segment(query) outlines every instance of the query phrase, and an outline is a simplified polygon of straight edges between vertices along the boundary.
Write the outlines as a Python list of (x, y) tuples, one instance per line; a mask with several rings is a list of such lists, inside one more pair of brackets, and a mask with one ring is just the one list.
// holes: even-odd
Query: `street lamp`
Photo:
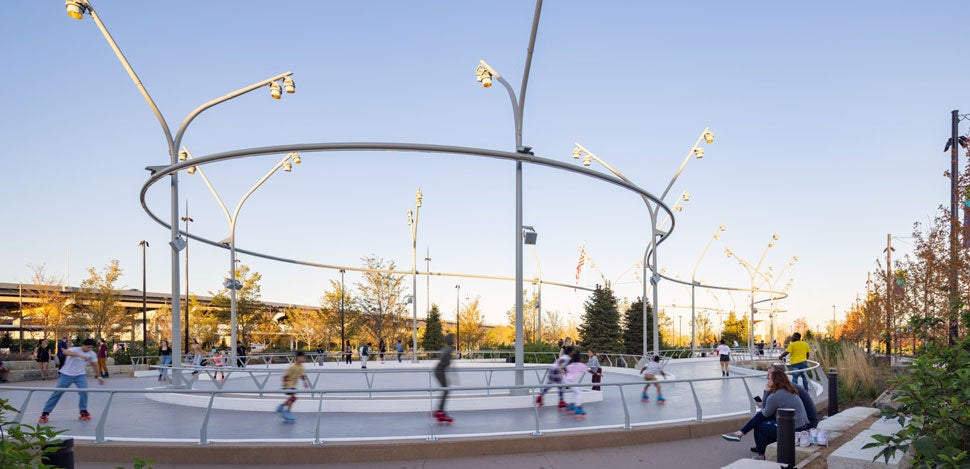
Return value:
[(726, 226), (724, 224), (720, 224), (703, 250), (692, 272), (691, 279), (691, 347), (692, 357), (696, 350), (696, 313), (695, 306), (696, 292), (696, 287), (699, 283), (696, 279), (696, 273), (703, 258), (714, 241), (720, 238), (720, 233), (726, 230)]
[(346, 342), (345, 335), (345, 318), (344, 301), (345, 293), (344, 280), (344, 276), (346, 272), (346, 269), (340, 269), (341, 279), (340, 311), (341, 319), (341, 339), (340, 346), (342, 351), (345, 346)]
[(430, 257), (430, 248), (428, 245), (425, 259), (426, 263), (426, 318), (430, 313), (430, 308), (431, 304), (430, 297), (430, 261), (432, 260)]
[(530, 246), (533, 255), (536, 261), (537, 267), (537, 274), (536, 283), (537, 281), (538, 294), (536, 298), (537, 324), (537, 342), (541, 343), (541, 316), (542, 312), (541, 307), (541, 299), (542, 281), (541, 264), (535, 248), (537, 237), (537, 232), (535, 231), (533, 226), (523, 226), (523, 235), (525, 244)]
[(760, 274), (766, 281), (770, 283), (770, 279), (764, 274), (759, 271), (762, 264), (770, 248), (774, 247), (774, 241), (779, 240), (779, 235), (774, 233), (771, 240), (766, 247), (757, 264), (753, 266), (742, 258), (726, 247), (725, 252), (728, 257), (733, 257), (738, 260), (740, 265), (746, 269), (749, 273), (751, 286), (749, 330), (749, 339), (748, 343), (749, 351), (754, 341), (754, 320), (755, 308), (754, 295), (756, 288), (755, 277)]
[[(189, 223), (195, 220), (188, 216), (188, 203), (186, 199), (185, 205), (186, 204), (185, 210), (186, 216), (180, 218), (185, 224), (186, 241), (185, 252), (185, 314), (185, 332), (184, 337), (186, 350), (189, 346), (190, 310), (189, 274), (189, 251), (188, 247), (189, 231)], [(180, 160), (184, 160), (182, 153), (180, 150)], [(177, 331), (173, 330), (173, 336), (177, 335)]]
[[(651, 223), (651, 238), (644, 252), (643, 277), (642, 283), (643, 327), (643, 355), (647, 356), (647, 333), (648, 321), (646, 320), (648, 304), (646, 300), (648, 278), (653, 288), (653, 307), (654, 311), (653, 348), (655, 353), (659, 353), (660, 346), (659, 331), (659, 314), (658, 307), (659, 301), (657, 285), (661, 278), (658, 272), (658, 263), (656, 246), (662, 241), (669, 232), (663, 232), (656, 222), (660, 209), (660, 204), (652, 204), (646, 196), (641, 196), (648, 209)], [(704, 150), (701, 146), (702, 142), (710, 143), (714, 142), (714, 133), (706, 127), (691, 149), (659, 198), (661, 204), (691, 157), (701, 159), (704, 155)], [(616, 176), (627, 182), (631, 181), (577, 142), (571, 155), (576, 159), (583, 158), (583, 164), (588, 167), (591, 160), (595, 160)], [(689, 200), (691, 194), (685, 192), (680, 195), (684, 201)], [(648, 267), (651, 271), (651, 276), (647, 278), (646, 271)], [(683, 208), (676, 208), (680, 203), (675, 203), (674, 208), (679, 211)]]
[[(788, 262), (776, 276), (771, 273), (771, 267), (769, 267), (769, 273), (766, 277), (774, 277), (774, 281), (766, 284), (769, 290), (769, 294), (773, 297), (777, 283), (783, 276), (786, 270), (794, 265), (798, 260), (798, 256), (793, 256), (789, 262)], [(774, 332), (774, 322), (775, 310), (774, 301), (772, 300), (771, 305), (771, 309), (769, 312), (769, 332), (770, 340), (774, 340), (775, 337)], [(794, 280), (793, 278), (790, 278), (787, 286), (786, 287), (786, 292), (791, 286)]]
[(459, 359), (461, 358), (460, 341), (460, 288), (461, 288), (460, 284), (455, 284), (456, 292), (456, 344), (458, 351), (457, 355)]
[[(195, 166), (196, 172), (200, 174), (204, 182), (221, 207), (229, 224), (229, 237), (222, 241), (222, 244), (228, 244), (230, 251), (230, 276), (223, 285), (230, 291), (230, 329), (231, 333), (230, 344), (237, 344), (236, 291), (242, 286), (236, 277), (237, 270), (236, 266), (235, 229), (242, 206), (252, 193), (281, 168), (288, 173), (292, 168), (292, 164), (299, 164), (303, 161), (298, 153), (292, 152), (286, 155), (261, 178), (255, 185), (250, 188), (240, 200), (231, 215), (228, 208), (216, 191), (200, 166)], [(234, 347), (230, 347), (230, 363), (236, 367), (236, 351)], [(192, 157), (188, 150), (183, 149), (186, 159), (191, 159)]]
[(416, 276), (417, 272), (416, 261), (416, 243), (419, 211), (422, 204), (423, 195), (419, 187), (416, 192), (415, 206), (414, 213), (409, 209), (407, 212), (407, 219), (412, 241), (412, 297), (413, 325), (412, 330), (413, 334), (412, 357), (412, 362), (417, 364), (417, 300), (416, 295), (417, 283)]
[(146, 260), (146, 248), (150, 246), (147, 240), (142, 240), (137, 244), (142, 247), (143, 273), (143, 285), (142, 292), (143, 306), (142, 310), (143, 316), (143, 325), (142, 329), (143, 335), (143, 353), (147, 354), (147, 295), (146, 291), (147, 285)]
[[(89, 14), (151, 109), (162, 128), (166, 140), (171, 165), (177, 164), (177, 150), (180, 146), (184, 134), (189, 124), (202, 112), (211, 107), (290, 76), (293, 72), (287, 72), (250, 85), (199, 106), (186, 117), (173, 137), (169, 126), (140, 79), (103, 23), (89, 0), (66, 0), (65, 5), (68, 16), (79, 20), (83, 18), (84, 12)], [(179, 280), (179, 252), (184, 248), (185, 244), (178, 231), (178, 173), (171, 173), (171, 185), (170, 202), (171, 206), (170, 231), (172, 286), (171, 290), (173, 299), (179, 296), (180, 289)], [(172, 331), (180, 330), (180, 302), (172, 301)], [(172, 340), (173, 361), (181, 363), (181, 341)], [(182, 376), (176, 373), (173, 377), (173, 386), (182, 387)]]

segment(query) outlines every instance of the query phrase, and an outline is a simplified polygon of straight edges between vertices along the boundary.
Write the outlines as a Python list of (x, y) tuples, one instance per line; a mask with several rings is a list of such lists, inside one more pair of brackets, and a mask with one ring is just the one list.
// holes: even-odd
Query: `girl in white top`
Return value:
[(658, 393), (657, 398), (657, 403), (662, 404), (666, 401), (662, 394), (660, 385), (658, 381), (658, 376), (666, 376), (666, 375), (662, 368), (661, 359), (660, 355), (654, 355), (652, 361), (648, 361), (641, 372), (647, 382), (644, 387), (641, 398), (641, 402), (649, 402), (648, 390), (651, 384), (655, 385)]
[[(573, 349), (569, 363), (565, 366), (564, 375), (564, 380), (567, 385), (578, 383), (583, 374), (589, 372), (589, 368), (582, 360), (581, 355), (578, 349)], [(571, 392), (573, 402), (568, 405), (567, 410), (575, 414), (575, 418), (585, 418), (586, 413), (582, 407), (582, 389), (576, 385), (569, 388)]]
[(717, 353), (719, 356), (719, 360), (722, 376), (729, 376), (729, 372), (730, 354), (731, 350), (729, 346), (728, 347), (723, 339), (721, 339), (719, 345), (717, 348)]

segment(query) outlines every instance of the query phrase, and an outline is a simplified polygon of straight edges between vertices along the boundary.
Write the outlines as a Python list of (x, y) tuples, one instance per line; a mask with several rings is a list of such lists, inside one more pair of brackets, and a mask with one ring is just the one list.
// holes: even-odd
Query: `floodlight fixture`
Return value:
[(682, 191), (681, 197), (685, 202), (690, 201), (690, 193), (686, 191), (684, 191), (683, 193)]
[(284, 91), (288, 94), (295, 94), (295, 83), (291, 76), (287, 76), (283, 81), (283, 87)]
[(65, 3), (66, 10), (68, 15), (73, 18), (79, 20), (83, 19), (84, 13), (88, 11), (89, 7), (86, 1), (76, 0), (66, 0)]
[(572, 156), (575, 160), (580, 158), (582, 154), (582, 150), (577, 146), (572, 151)]
[(693, 149), (694, 156), (698, 159), (702, 159), (704, 156), (705, 152), (703, 148), (698, 147)]
[(524, 242), (524, 244), (529, 245), (535, 245), (537, 240), (537, 232), (535, 231), (533, 226), (524, 226), (522, 227)]
[(479, 65), (476, 70), (476, 80), (481, 83), (484, 88), (488, 88), (492, 86), (492, 79), (501, 77), (498, 73), (483, 60), (481, 60)]
[(420, 187), (419, 187), (416, 192), (416, 207), (419, 207), (418, 208), (422, 206), (423, 194), (421, 191)]
[(270, 84), (271, 97), (275, 99), (280, 99), (282, 94), (281, 87), (279, 83), (274, 81)]
[(169, 242), (170, 246), (178, 252), (182, 250), (187, 246), (187, 242), (181, 236), (177, 236), (176, 238)]
[(186, 161), (186, 159), (191, 158), (191, 156), (188, 150), (184, 147), (178, 152), (178, 160), (181, 161)]
[(709, 130), (704, 132), (703, 137), (706, 143), (711, 144), (709, 143), (713, 143), (714, 139), (714, 133)]
[(191, 175), (195, 173), (197, 171), (198, 167), (196, 166), (192, 166), (186, 169), (187, 173)]

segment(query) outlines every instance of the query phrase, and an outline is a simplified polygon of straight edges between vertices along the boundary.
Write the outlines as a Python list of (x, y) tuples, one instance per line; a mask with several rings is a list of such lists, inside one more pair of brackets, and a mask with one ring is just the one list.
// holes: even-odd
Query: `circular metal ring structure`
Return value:
[[(600, 180), (627, 189), (656, 204), (671, 218), (671, 228), (664, 233), (656, 243), (658, 245), (668, 238), (676, 225), (675, 219), (672, 209), (663, 203), (658, 197), (630, 182), (580, 166), (571, 165), (560, 161), (541, 157), (530, 154), (469, 147), (413, 143), (359, 142), (293, 144), (235, 150), (198, 157), (162, 168), (158, 168), (145, 183), (140, 192), (140, 202), (146, 213), (155, 221), (166, 228), (171, 229), (171, 225), (155, 214), (147, 205), (146, 196), (149, 189), (163, 178), (193, 166), (202, 166), (207, 164), (236, 159), (293, 152), (308, 153), (335, 152), (389, 151), (460, 155), (514, 161), (548, 167), (578, 174)], [(314, 267), (355, 271), (362, 271), (366, 269), (326, 264), (280, 257), (268, 254), (242, 249), (237, 246), (234, 250), (253, 256), (281, 262)], [(206, 244), (224, 249), (229, 249), (226, 245), (204, 238), (180, 231), (183, 235)]]

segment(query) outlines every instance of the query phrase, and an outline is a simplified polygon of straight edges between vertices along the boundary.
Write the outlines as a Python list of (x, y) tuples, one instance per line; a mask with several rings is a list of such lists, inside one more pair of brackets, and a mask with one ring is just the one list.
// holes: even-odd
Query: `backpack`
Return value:
[(367, 355), (369, 351), (367, 346), (366, 345), (362, 345), (359, 350), (359, 354), (362, 356), (366, 356)]

